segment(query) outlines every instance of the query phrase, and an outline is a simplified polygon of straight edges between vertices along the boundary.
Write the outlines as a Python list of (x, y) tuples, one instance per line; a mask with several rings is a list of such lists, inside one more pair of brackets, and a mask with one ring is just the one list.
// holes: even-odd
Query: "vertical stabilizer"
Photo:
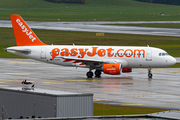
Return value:
[(36, 35), (29, 27), (26, 23), (22, 18), (20, 15), (10, 15), (11, 20), (12, 24), (15, 37), (17, 46), (34, 46), (47, 45), (42, 42), (40, 40)]

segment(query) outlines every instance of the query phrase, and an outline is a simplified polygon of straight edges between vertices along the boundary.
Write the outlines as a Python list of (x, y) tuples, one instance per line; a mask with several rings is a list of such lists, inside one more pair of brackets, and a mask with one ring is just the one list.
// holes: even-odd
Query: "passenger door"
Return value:
[(146, 55), (146, 61), (152, 61), (152, 50), (150, 49), (148, 49)]

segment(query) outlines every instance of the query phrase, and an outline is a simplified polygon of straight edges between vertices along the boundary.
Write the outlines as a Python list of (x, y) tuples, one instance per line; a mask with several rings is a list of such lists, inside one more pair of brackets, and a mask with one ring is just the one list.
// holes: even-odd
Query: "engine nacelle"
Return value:
[(123, 73), (127, 73), (132, 72), (132, 68), (123, 68), (122, 71)]
[(121, 74), (121, 72), (122, 68), (120, 63), (106, 63), (108, 64), (103, 64), (103, 67), (102, 68), (104, 73), (106, 74), (117, 75)]

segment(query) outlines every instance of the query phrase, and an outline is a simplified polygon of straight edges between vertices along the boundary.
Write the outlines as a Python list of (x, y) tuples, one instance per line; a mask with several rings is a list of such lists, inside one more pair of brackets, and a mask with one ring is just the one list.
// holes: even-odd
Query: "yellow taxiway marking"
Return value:
[(44, 82), (42, 83), (51, 84), (71, 84), (73, 83), (68, 83), (56, 82)]
[(6, 62), (9, 64), (42, 64), (42, 63), (30, 62)]
[[(22, 80), (12, 80), (0, 79), (0, 81), (13, 82), (22, 82)], [(28, 79), (28, 82), (35, 82), (33, 81), (29, 81)]]
[(0, 73), (1, 74), (14, 75), (30, 75), (30, 73)]
[(19, 86), (13, 85), (0, 85), (0, 87), (17, 87)]
[(99, 80), (67, 80), (65, 81), (75, 82), (79, 82), (88, 81), (86, 82), (93, 81), (101, 81)]
[(104, 101), (101, 99), (93, 99), (93, 101)]
[(140, 105), (144, 105), (142, 104), (121, 104), (121, 105), (125, 106), (129, 106)]
[(9, 85), (0, 85), (0, 87), (7, 87)]

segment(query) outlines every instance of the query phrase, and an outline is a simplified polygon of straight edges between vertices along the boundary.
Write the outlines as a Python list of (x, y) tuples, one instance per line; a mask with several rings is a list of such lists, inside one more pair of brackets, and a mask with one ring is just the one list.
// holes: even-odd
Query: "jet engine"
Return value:
[(107, 64), (103, 64), (102, 69), (105, 74), (116, 75), (117, 75), (121, 74), (122, 66), (120, 63), (105, 63)]
[(122, 71), (123, 73), (127, 73), (132, 72), (132, 68), (123, 68)]

